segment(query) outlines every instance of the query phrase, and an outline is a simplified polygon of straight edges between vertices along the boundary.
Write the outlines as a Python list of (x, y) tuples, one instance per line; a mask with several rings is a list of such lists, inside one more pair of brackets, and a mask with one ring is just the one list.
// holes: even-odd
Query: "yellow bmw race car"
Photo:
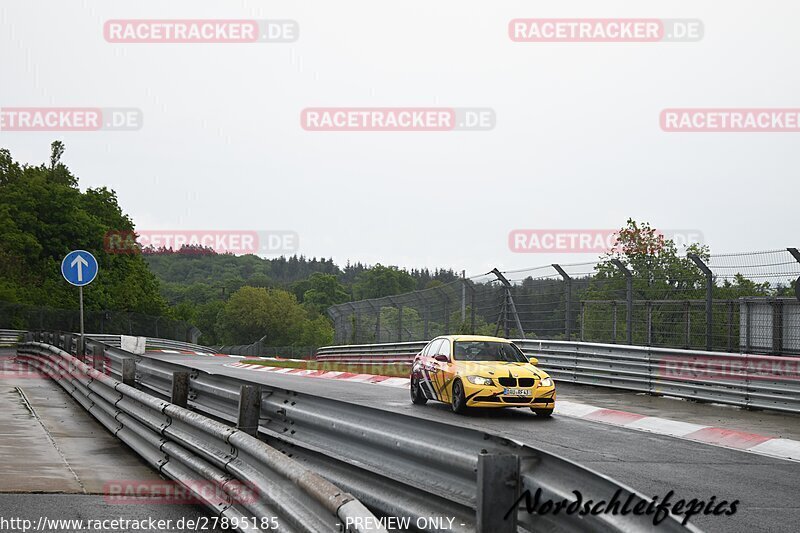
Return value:
[(508, 340), (494, 337), (463, 335), (449, 335), (435, 338), (416, 356), (412, 364), (410, 379), (411, 399), (414, 404), (425, 404), (429, 399), (449, 403), (455, 413), (463, 413), (467, 407), (529, 407), (537, 415), (546, 417), (552, 414), (555, 404), (555, 386), (548, 374), (535, 366), (539, 360), (527, 358), (518, 347)]

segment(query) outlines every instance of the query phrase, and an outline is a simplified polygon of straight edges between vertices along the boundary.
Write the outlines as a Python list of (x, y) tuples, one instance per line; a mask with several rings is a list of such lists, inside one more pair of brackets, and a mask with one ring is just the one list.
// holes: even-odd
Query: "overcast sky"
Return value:
[[(800, 133), (668, 133), (661, 130), (658, 117), (664, 108), (800, 108), (799, 44), (800, 7), (789, 1), (571, 1), (567, 2), (431, 0), (381, 1), (57, 1), (3, 1), (0, 5), (0, 107), (61, 107), (140, 108), (144, 126), (136, 131), (54, 132), (0, 132), (0, 143), (20, 161), (38, 163), (47, 159), (50, 141), (61, 138), (68, 148), (64, 159), (86, 188), (106, 185), (116, 190), (123, 208), (141, 230), (292, 230), (300, 236), (299, 252), (311, 256), (413, 267), (452, 267), (472, 274), (553, 263), (592, 260), (593, 254), (519, 254), (508, 249), (508, 232), (520, 228), (546, 230), (619, 228), (629, 216), (665, 230), (684, 229), (700, 232), (713, 252), (774, 249), (798, 245)], [(701, 19), (705, 36), (698, 42), (618, 43), (523, 43), (510, 40), (507, 25), (514, 18), (615, 18)], [(103, 24), (110, 19), (280, 19), (297, 21), (300, 37), (292, 43), (205, 44), (111, 43), (104, 39)], [(300, 124), (301, 110), (314, 107), (426, 107), (494, 109), (497, 124), (491, 131), (381, 132), (305, 131)]]

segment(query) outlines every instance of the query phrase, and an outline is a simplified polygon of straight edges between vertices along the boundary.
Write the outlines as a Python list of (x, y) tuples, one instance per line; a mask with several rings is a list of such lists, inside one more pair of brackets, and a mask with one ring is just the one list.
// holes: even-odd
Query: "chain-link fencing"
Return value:
[[(84, 310), (84, 330), (89, 333), (104, 334), (120, 334), (169, 339), (196, 343), (201, 333), (196, 327), (184, 321), (175, 320), (162, 316), (154, 316), (133, 312)], [(50, 330), (75, 332), (80, 330), (79, 310), (71, 310), (11, 303), (7, 302), (0, 302), (0, 328), (24, 330)]]
[(336, 343), (372, 343), (422, 340), (443, 334), (466, 333), (522, 338), (557, 339), (708, 350), (780, 354), (800, 354), (800, 304), (795, 290), (800, 271), (800, 255), (795, 248), (731, 254), (672, 256), (640, 255), (630, 262), (609, 258), (591, 262), (544, 266), (503, 272), (497, 271), (405, 294), (339, 304), (328, 309), (334, 323)]

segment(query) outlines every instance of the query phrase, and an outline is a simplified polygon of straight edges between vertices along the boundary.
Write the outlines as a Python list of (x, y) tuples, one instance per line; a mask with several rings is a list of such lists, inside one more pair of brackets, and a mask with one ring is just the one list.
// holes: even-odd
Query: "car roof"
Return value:
[(472, 335), (445, 335), (443, 336), (435, 337), (438, 339), (444, 338), (453, 341), (485, 341), (507, 343), (513, 342), (504, 338), (490, 336)]

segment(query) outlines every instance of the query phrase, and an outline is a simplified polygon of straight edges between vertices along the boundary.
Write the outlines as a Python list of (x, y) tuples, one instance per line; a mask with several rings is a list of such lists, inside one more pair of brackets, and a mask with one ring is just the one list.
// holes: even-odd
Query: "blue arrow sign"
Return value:
[(89, 252), (82, 250), (74, 250), (67, 255), (62, 261), (61, 266), (61, 271), (63, 276), (67, 282), (75, 286), (81, 287), (89, 284), (96, 278), (98, 271), (98, 264), (96, 258)]

